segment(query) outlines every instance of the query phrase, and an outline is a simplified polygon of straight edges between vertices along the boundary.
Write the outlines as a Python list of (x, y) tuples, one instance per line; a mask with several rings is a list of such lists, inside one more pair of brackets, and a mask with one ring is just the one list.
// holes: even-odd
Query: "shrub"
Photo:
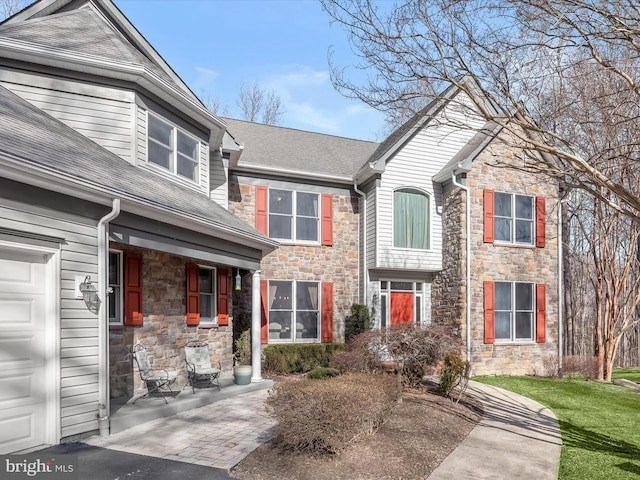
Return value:
[(392, 376), (375, 374), (348, 374), (321, 380), (313, 380), (303, 379), (299, 381), (276, 383), (266, 402), (267, 410), (277, 420), (273, 430), (275, 445), (284, 450), (298, 452), (307, 452), (321, 454), (336, 453), (342, 450), (354, 439), (359, 436), (373, 433), (387, 418), (398, 396), (396, 381)]
[(335, 351), (339, 351), (345, 348), (344, 344), (325, 344), (316, 343), (312, 344), (279, 344), (266, 346), (263, 351), (265, 370), (274, 373), (302, 373), (307, 372), (317, 367), (328, 367), (331, 358)]
[(307, 373), (306, 377), (309, 379), (321, 379), (334, 377), (340, 374), (336, 369), (324, 367), (317, 367)]
[(440, 382), (438, 387), (438, 391), (445, 396), (450, 397), (456, 387), (460, 387), (458, 393), (456, 403), (458, 403), (468, 384), (470, 373), (470, 363), (462, 358), (462, 355), (456, 351), (452, 351), (445, 355), (443, 367), (440, 377)]
[(562, 366), (562, 377), (569, 377), (576, 376), (581, 377), (587, 380), (595, 380), (598, 376), (598, 371), (597, 358), (592, 356), (584, 356), (568, 355), (563, 357)]
[(353, 304), (351, 307), (351, 315), (349, 318), (348, 338), (349, 340), (371, 329), (372, 323), (371, 318), (375, 312), (372, 308), (371, 312), (365, 304)]
[(370, 373), (378, 371), (382, 369), (382, 363), (380, 358), (374, 349), (370, 348), (371, 344), (376, 342), (379, 336), (378, 332), (367, 331), (361, 334), (351, 340), (345, 350), (335, 352), (331, 358), (330, 362), (330, 366), (341, 373), (352, 372)]

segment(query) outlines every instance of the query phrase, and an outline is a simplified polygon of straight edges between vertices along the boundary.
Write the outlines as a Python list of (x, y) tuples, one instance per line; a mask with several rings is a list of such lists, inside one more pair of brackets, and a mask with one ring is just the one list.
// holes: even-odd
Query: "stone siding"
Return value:
[[(333, 338), (334, 342), (344, 342), (345, 318), (350, 315), (351, 305), (358, 302), (359, 242), (359, 196), (333, 194), (333, 246), (283, 244), (277, 249), (263, 258), (261, 264), (261, 280), (297, 280), (327, 282), (333, 282)], [(230, 192), (229, 211), (253, 225), (255, 221), (255, 186), (236, 183), (230, 179)], [(247, 293), (235, 297), (234, 304), (239, 308), (250, 311), (250, 297)], [(252, 277), (248, 274), (243, 277), (243, 291), (250, 292)]]
[[(540, 175), (530, 174), (514, 168), (506, 168), (505, 164), (517, 165), (518, 159), (514, 152), (504, 144), (495, 141), (474, 160), (472, 171), (467, 174), (467, 185), (470, 191), (471, 253), (471, 293), (470, 314), (471, 318), (470, 347), (473, 374), (520, 375), (525, 374), (544, 373), (545, 359), (558, 354), (558, 244), (557, 215), (558, 187), (556, 182)], [(546, 343), (521, 342), (484, 344), (484, 308), (483, 281), (516, 281), (546, 284)], [(483, 189), (512, 193), (518, 193), (535, 196), (544, 196), (546, 200), (546, 244), (544, 248), (486, 243), (483, 239)], [(444, 198), (443, 220), (446, 232), (443, 241), (443, 271), (436, 276), (434, 283), (434, 321), (446, 324), (460, 323), (462, 339), (466, 340), (464, 329), (465, 322), (464, 297), (465, 270), (464, 253), (464, 207), (462, 189), (455, 189)]]
[(186, 326), (186, 276), (185, 267), (187, 263), (195, 263), (223, 268), (227, 267), (166, 253), (111, 243), (110, 248), (142, 255), (143, 284), (142, 288), (143, 302), (143, 326), (130, 326), (110, 325), (110, 348), (109, 357), (111, 398), (130, 397), (147, 392), (133, 364), (132, 348), (138, 343), (144, 345), (151, 354), (150, 361), (153, 368), (161, 368), (179, 372), (177, 383), (178, 389), (187, 382), (184, 347), (188, 341), (197, 340), (208, 342), (212, 362), (220, 360), (222, 364), (222, 377), (230, 377), (232, 373), (232, 325), (209, 328)]

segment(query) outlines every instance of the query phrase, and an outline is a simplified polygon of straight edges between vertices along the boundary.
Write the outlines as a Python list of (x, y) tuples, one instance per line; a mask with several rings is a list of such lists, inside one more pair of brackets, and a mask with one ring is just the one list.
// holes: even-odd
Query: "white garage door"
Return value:
[(11, 453), (45, 444), (46, 427), (45, 336), (46, 314), (45, 281), (45, 257), (41, 255), (8, 250), (0, 250), (0, 454)]

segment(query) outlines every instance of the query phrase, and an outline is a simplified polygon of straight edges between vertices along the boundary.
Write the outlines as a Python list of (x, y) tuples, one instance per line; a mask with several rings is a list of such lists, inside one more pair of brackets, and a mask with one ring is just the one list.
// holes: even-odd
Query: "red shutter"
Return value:
[(268, 344), (268, 302), (269, 288), (267, 280), (261, 280), (260, 283), (261, 307), (261, 344)]
[(537, 284), (536, 287), (536, 342), (541, 343), (546, 343), (546, 289), (545, 284)]
[(195, 264), (188, 263), (190, 264), (186, 264), (186, 322), (188, 326), (196, 326), (200, 324), (200, 303), (199, 280), (199, 267)]
[(483, 192), (484, 214), (484, 242), (490, 243), (494, 242), (494, 190), (485, 189)]
[(494, 282), (486, 281), (484, 283), (484, 343), (495, 343), (495, 289)]
[(546, 213), (546, 206), (545, 197), (537, 196), (536, 199), (536, 247), (545, 247)]
[(229, 310), (228, 306), (229, 298), (229, 284), (228, 271), (225, 269), (219, 269), (217, 272), (218, 286), (218, 326), (227, 326), (229, 323)]
[(333, 343), (333, 283), (327, 282), (322, 282), (322, 298), (321, 321), (322, 322), (321, 329), (321, 341), (324, 343)]
[(255, 189), (256, 200), (255, 207), (255, 225), (256, 229), (268, 236), (268, 188), (263, 186), (257, 186)]
[(321, 203), (321, 244), (330, 246), (333, 245), (333, 196), (330, 194), (322, 194)]
[(125, 317), (124, 324), (131, 326), (141, 326), (143, 323), (142, 306), (142, 256), (137, 254), (125, 253), (124, 306)]

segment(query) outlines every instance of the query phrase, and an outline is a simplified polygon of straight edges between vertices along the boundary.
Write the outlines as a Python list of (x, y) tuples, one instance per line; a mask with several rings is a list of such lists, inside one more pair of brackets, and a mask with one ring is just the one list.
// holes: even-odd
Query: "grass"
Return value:
[[(594, 479), (603, 480), (638, 480), (640, 473), (640, 429), (638, 423), (640, 408), (640, 395), (634, 390), (605, 383), (576, 380), (558, 380), (536, 377), (475, 377), (477, 381), (507, 389), (531, 398), (551, 409), (558, 419), (562, 435), (562, 446), (558, 480)], [(623, 372), (616, 372), (615, 377), (638, 381), (640, 369), (627, 369)]]
[(640, 384), (640, 368), (619, 368), (614, 370), (612, 373), (612, 379), (624, 379), (632, 381)]

